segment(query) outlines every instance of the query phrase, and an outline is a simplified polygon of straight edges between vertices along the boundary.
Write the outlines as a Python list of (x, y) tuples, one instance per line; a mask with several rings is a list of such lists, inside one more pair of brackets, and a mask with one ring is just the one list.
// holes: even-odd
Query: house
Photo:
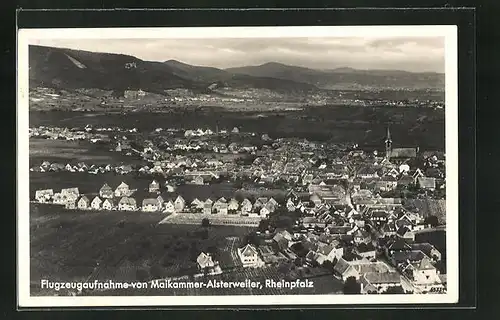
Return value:
[(89, 199), (84, 195), (78, 200), (77, 205), (78, 209), (82, 210), (86, 210), (91, 208), (90, 205), (91, 203)]
[(291, 239), (287, 239), (282, 233), (276, 233), (272, 239), (274, 247), (279, 251), (282, 251), (288, 248), (290, 240)]
[(191, 203), (190, 205), (193, 209), (198, 210), (203, 209), (204, 202), (201, 201), (197, 198), (195, 198)]
[(65, 203), (65, 208), (68, 209), (76, 209), (77, 207), (77, 203), (76, 199), (72, 198), (67, 199)]
[(75, 187), (73, 188), (67, 188), (61, 189), (61, 194), (64, 196), (72, 198), (78, 198), (79, 194), (80, 196), (79, 189)]
[(216, 202), (216, 206), (215, 204), (214, 207), (218, 214), (223, 215), (227, 215), (228, 213), (228, 203), (226, 202)]
[(358, 244), (363, 243), (367, 244), (371, 242), (372, 240), (371, 235), (370, 233), (363, 230), (357, 229), (353, 234), (354, 239), (354, 243)]
[(149, 192), (152, 193), (156, 193), (160, 191), (160, 184), (155, 180), (153, 180), (149, 185)]
[(207, 253), (201, 252), (199, 256), (198, 256), (196, 260), (198, 265), (198, 269), (206, 274), (211, 275), (221, 274), (222, 272), (218, 262), (213, 260), (212, 256), (211, 255)]
[(259, 197), (261, 198), (257, 198), (253, 206), (253, 209), (257, 212), (263, 207), (267, 204), (268, 200), (268, 199), (264, 197)]
[(251, 267), (255, 268), (257, 267), (261, 267), (265, 264), (264, 263), (258, 254), (257, 249), (253, 246), (249, 244), (246, 245), (246, 246), (242, 248), (238, 248), (238, 255), (243, 265), (243, 267)]
[(197, 175), (192, 179), (191, 183), (197, 185), (204, 185), (204, 179), (201, 175)]
[(294, 202), (293, 202), (291, 198), (289, 198), (286, 203), (286, 207), (289, 212), (294, 212), (296, 210), (296, 206)]
[(356, 173), (356, 176), (362, 179), (369, 179), (378, 178), (379, 176), (377, 167), (373, 166), (367, 166), (369, 165), (361, 167)]
[(395, 254), (399, 252), (407, 252), (412, 250), (411, 246), (403, 239), (402, 238), (398, 238), (393, 240), (386, 244), (386, 253), (388, 257), (392, 257)]
[(174, 203), (174, 207), (176, 212), (182, 212), (184, 210), (185, 206), (185, 202), (184, 198), (180, 195), (175, 199)]
[(319, 206), (321, 205), (322, 201), (322, 200), (318, 194), (314, 193), (310, 196), (310, 202), (314, 204), (314, 206), (318, 207)]
[(273, 198), (271, 197), (268, 201), (267, 203), (272, 205), (272, 206), (276, 208), (277, 207), (279, 206), (278, 202)]
[(249, 200), (245, 198), (242, 202), (240, 206), (241, 211), (242, 215), (247, 215), (251, 212), (253, 208), (252, 204)]
[(372, 243), (365, 244), (367, 243), (360, 243), (356, 248), (356, 252), (359, 256), (368, 260), (375, 259), (376, 257), (376, 250), (375, 245), (374, 247)]
[(147, 212), (155, 212), (160, 210), (161, 208), (157, 199), (151, 198), (147, 198), (142, 200), (142, 211)]
[(137, 208), (136, 201), (135, 199), (130, 197), (125, 196), (121, 198), (118, 204), (118, 210), (123, 211), (135, 211)]
[(265, 218), (269, 216), (270, 213), (274, 211), (274, 207), (269, 203), (268, 203), (263, 207), (259, 210), (259, 212), (260, 216), (265, 217)]
[(163, 197), (161, 195), (158, 195), (157, 199), (156, 197), (157, 204), (158, 202), (159, 209), (161, 209), (163, 207), (164, 201)]
[(173, 202), (171, 201), (169, 201), (165, 203), (165, 206), (163, 212), (166, 213), (174, 213), (175, 211), (175, 207)]
[(387, 211), (383, 210), (372, 210), (369, 216), (370, 220), (374, 223), (382, 225), (383, 224), (387, 223), (387, 222), (389, 218), (389, 214)]
[(362, 291), (368, 293), (369, 288), (375, 288), (377, 293), (381, 293), (387, 291), (388, 288), (397, 286), (401, 286), (401, 275), (397, 272), (382, 272), (384, 273), (376, 272), (368, 272), (362, 275), (360, 280), (362, 287)]
[(35, 193), (35, 198), (38, 202), (42, 203), (49, 202), (52, 198), (54, 194), (54, 193), (53, 189), (46, 189), (44, 190), (37, 190)]
[(129, 187), (126, 183), (122, 182), (121, 183), (115, 190), (114, 195), (116, 197), (126, 197), (128, 196), (130, 191)]
[(101, 188), (99, 191), (99, 195), (100, 197), (105, 199), (109, 198), (113, 198), (114, 194), (112, 189), (109, 185), (105, 183)]
[(302, 225), (306, 228), (312, 228), (316, 227), (325, 228), (327, 223), (315, 217), (304, 217), (302, 220)]
[(440, 251), (435, 248), (432, 244), (428, 243), (414, 243), (410, 245), (412, 250), (419, 250), (429, 257), (434, 261), (440, 261), (442, 257)]
[(234, 198), (233, 198), (229, 201), (228, 206), (228, 212), (231, 213), (236, 213), (236, 212), (239, 208), (239, 204), (237, 200)]
[(336, 259), (338, 260), (342, 258), (344, 251), (345, 250), (341, 247), (336, 247), (333, 245), (320, 245), (317, 250), (316, 252), (315, 261), (320, 265), (322, 265), (325, 261), (329, 261), (332, 262)]
[(95, 210), (100, 210), (103, 202), (99, 196), (95, 196), (91, 202), (91, 208)]
[(348, 277), (353, 277), (357, 279), (361, 278), (359, 273), (349, 262), (342, 258), (340, 258), (337, 262), (334, 267), (334, 272), (342, 281), (346, 281)]
[(418, 177), (417, 180), (417, 184), (419, 188), (427, 190), (434, 191), (436, 188), (436, 180), (435, 178), (425, 177)]
[(437, 270), (431, 262), (429, 257), (425, 256), (419, 261), (414, 261), (408, 260), (404, 262), (400, 265), (400, 270), (411, 280), (414, 285), (425, 288), (431, 286), (442, 283)]
[(104, 200), (102, 204), (102, 209), (105, 210), (110, 211), (115, 209), (116, 207), (115, 203), (114, 203), (113, 199), (109, 198), (108, 198)]

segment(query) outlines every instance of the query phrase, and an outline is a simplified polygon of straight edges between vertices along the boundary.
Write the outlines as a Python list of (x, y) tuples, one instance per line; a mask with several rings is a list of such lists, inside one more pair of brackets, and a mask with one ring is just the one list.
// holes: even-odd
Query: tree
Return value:
[(351, 276), (347, 278), (344, 284), (343, 291), (344, 294), (360, 294), (361, 290), (361, 286), (356, 280), (356, 278)]
[(333, 271), (334, 267), (334, 264), (329, 260), (325, 260), (322, 265), (323, 268), (329, 271)]
[(269, 226), (269, 220), (267, 219), (262, 219), (259, 223), (258, 230), (261, 232), (266, 232), (264, 231), (268, 230)]
[(203, 218), (201, 223), (202, 227), (208, 227), (210, 226), (210, 222), (208, 218)]
[(429, 224), (433, 227), (435, 227), (439, 225), (438, 217), (433, 215), (430, 215), (424, 219), (424, 224)]
[(149, 274), (147, 270), (143, 269), (138, 269), (136, 272), (136, 280), (141, 281), (145, 281), (149, 278)]
[(247, 244), (250, 244), (256, 246), (256, 247), (259, 246), (260, 242), (260, 238), (259, 237), (255, 232), (251, 232), (246, 236), (244, 241), (246, 245)]

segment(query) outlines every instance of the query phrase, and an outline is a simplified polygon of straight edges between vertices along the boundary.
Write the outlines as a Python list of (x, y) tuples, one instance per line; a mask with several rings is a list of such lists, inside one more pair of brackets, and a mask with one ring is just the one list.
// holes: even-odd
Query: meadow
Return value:
[(331, 106), (309, 107), (294, 111), (246, 111), (236, 112), (218, 107), (197, 107), (171, 108), (164, 112), (149, 112), (145, 111), (125, 113), (111, 113), (52, 111), (46, 112), (30, 111), (30, 126), (65, 124), (82, 127), (88, 124), (99, 126), (120, 126), (126, 128), (136, 128), (142, 131), (151, 131), (157, 128), (175, 128), (179, 129), (210, 128), (214, 131), (216, 127), (229, 129), (239, 127), (240, 131), (247, 132), (267, 133), (272, 137), (295, 137), (327, 141), (334, 143), (357, 143), (361, 145), (379, 145), (383, 142), (388, 124), (390, 124), (394, 146), (418, 146), (422, 149), (444, 150), (444, 110), (435, 110), (431, 108), (418, 108), (385, 106), (371, 107), (332, 105)]
[(30, 212), (30, 278), (34, 294), (40, 291), (36, 289), (43, 278), (52, 281), (91, 281), (95, 280), (138, 281), (196, 273), (196, 258), (201, 251), (212, 252), (221, 262), (222, 267), (232, 268), (235, 264), (231, 251), (240, 243), (234, 241), (233, 237), (242, 237), (249, 232), (250, 228), (231, 226), (212, 226), (205, 228), (194, 225), (179, 225), (157, 224), (167, 215), (160, 213), (71, 211), (60, 208), (56, 209), (52, 206), (32, 204)]

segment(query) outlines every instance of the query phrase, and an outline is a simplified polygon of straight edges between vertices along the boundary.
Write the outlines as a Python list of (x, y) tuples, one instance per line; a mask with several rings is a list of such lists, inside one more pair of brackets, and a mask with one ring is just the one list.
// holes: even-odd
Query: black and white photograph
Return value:
[(457, 30), (455, 26), (240, 27), (57, 29), (20, 29), (18, 36), (18, 104), (17, 108), (18, 168), (18, 298), (20, 307), (81, 306), (133, 306), (403, 304), (457, 303), (458, 299), (458, 147)]

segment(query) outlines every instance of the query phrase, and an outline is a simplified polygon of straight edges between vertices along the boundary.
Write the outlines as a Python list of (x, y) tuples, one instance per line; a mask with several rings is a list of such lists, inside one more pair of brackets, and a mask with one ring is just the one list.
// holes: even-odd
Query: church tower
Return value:
[(387, 130), (387, 134), (385, 142), (386, 155), (386, 159), (389, 160), (390, 160), (391, 153), (392, 149), (392, 142), (390, 133), (390, 129), (388, 125)]

